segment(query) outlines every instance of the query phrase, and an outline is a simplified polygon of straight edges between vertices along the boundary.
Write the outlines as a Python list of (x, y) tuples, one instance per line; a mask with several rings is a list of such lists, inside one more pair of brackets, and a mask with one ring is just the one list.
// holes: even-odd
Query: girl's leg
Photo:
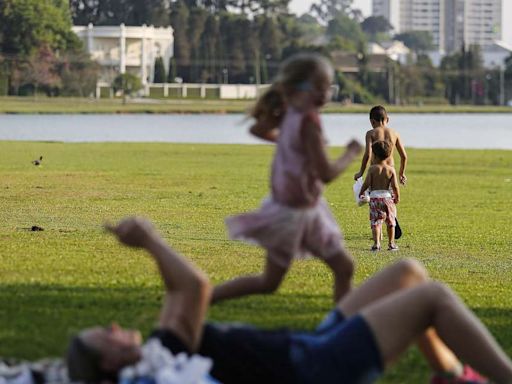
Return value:
[(323, 260), (329, 266), (333, 273), (334, 280), (333, 291), (334, 301), (337, 302), (350, 291), (352, 283), (352, 278), (354, 271), (354, 266), (353, 259), (346, 249), (341, 248), (337, 253)]
[(273, 260), (270, 251), (268, 252), (265, 268), (262, 274), (239, 277), (225, 283), (219, 285), (214, 288), (211, 300), (212, 304), (221, 300), (239, 297), (253, 294), (270, 293), (274, 292), (280, 285), (288, 269), (277, 264)]
[(441, 338), (456, 355), (493, 380), (497, 383), (512, 383), (512, 363), (487, 330), (474, 314), (466, 308), (450, 289), (440, 283), (426, 282), (410, 289), (391, 294), (375, 302), (363, 309), (361, 313), (374, 333), (384, 363), (389, 364), (399, 356), (404, 350), (430, 327), (433, 326)]
[[(418, 262), (412, 259), (404, 259), (384, 269), (369, 279), (364, 282), (361, 286), (354, 289), (339, 302), (337, 307), (345, 317), (349, 317), (360, 312), (363, 308), (376, 301), (395, 292), (421, 284), (428, 281), (428, 274), (424, 267)], [(435, 372), (442, 372), (459, 373), (461, 365), (457, 358), (440, 339), (436, 332), (431, 328), (418, 338), (418, 346)]]

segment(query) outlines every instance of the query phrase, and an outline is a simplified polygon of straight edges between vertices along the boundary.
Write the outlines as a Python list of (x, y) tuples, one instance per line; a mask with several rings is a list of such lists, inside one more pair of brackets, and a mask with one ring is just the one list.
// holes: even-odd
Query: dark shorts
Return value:
[(329, 384), (363, 384), (375, 382), (381, 374), (383, 369), (380, 353), (372, 332), (364, 319), (359, 315), (346, 319), (336, 310), (331, 312), (314, 333), (293, 333), (291, 340), (291, 357), (298, 379), (297, 383), (308, 384), (316, 383)]
[(290, 359), (290, 332), (286, 330), (263, 330), (244, 325), (223, 325), (207, 324), (204, 328), (204, 332), (199, 352), (202, 356), (210, 357), (214, 362), (211, 374), (214, 378), (225, 384), (288, 384), (297, 382)]

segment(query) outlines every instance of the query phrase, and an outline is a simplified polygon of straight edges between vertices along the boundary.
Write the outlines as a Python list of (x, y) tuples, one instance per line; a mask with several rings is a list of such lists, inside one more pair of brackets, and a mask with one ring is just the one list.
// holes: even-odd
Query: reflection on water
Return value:
[[(172, 142), (254, 144), (263, 143), (248, 134), (249, 121), (240, 115), (0, 115), (0, 140), (60, 141), (67, 142)], [(432, 148), (503, 149), (512, 149), (512, 114), (397, 114), (390, 117), (390, 125), (399, 131), (407, 147)], [(352, 138), (364, 139), (364, 134), (370, 127), (367, 114), (324, 114), (323, 121), (327, 137), (331, 145), (342, 145)]]

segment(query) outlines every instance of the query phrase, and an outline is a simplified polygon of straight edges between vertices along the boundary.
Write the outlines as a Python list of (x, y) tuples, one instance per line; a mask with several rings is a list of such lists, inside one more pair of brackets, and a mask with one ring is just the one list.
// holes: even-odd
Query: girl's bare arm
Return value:
[(312, 162), (321, 180), (325, 183), (329, 183), (342, 173), (352, 162), (357, 155), (361, 152), (362, 147), (357, 141), (353, 140), (348, 143), (346, 152), (332, 163), (328, 158), (324, 144), (324, 140), (319, 127), (313, 122), (308, 121), (303, 126), (301, 131), (303, 142), (305, 145), (308, 157)]
[(257, 121), (250, 129), (250, 133), (255, 136), (266, 141), (272, 142), (276, 143), (279, 133), (279, 128), (275, 127), (275, 126), (272, 122), (264, 121)]

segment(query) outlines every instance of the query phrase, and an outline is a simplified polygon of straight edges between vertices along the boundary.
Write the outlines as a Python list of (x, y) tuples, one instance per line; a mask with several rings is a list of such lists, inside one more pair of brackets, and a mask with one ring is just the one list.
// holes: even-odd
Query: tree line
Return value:
[[(432, 38), (427, 32), (407, 32), (394, 35), (392, 26), (382, 17), (363, 17), (360, 11), (354, 8), (352, 0), (318, 0), (306, 14), (299, 16), (289, 13), (289, 0), (1, 0), (0, 5), (0, 94), (3, 88), (11, 94), (22, 94), (40, 91), (50, 95), (89, 95), (94, 89), (99, 76), (99, 66), (90, 60), (77, 36), (71, 30), (72, 24), (79, 25), (139, 25), (172, 26), (174, 31), (174, 55), (170, 62), (164, 63), (162, 58), (156, 58), (154, 82), (249, 83), (267, 83), (273, 79), (282, 60), (299, 51), (317, 51), (329, 57), (336, 52), (347, 52), (357, 58), (358, 73), (336, 73), (340, 99), (369, 103), (381, 101), (392, 102), (418, 102), (422, 100), (447, 100), (452, 103), (499, 103), (503, 100), (502, 87), (508, 92), (506, 99), (512, 98), (512, 59), (508, 60), (505, 72), (483, 69), (481, 53), (478, 47), (461, 47), (460, 51), (444, 58), (439, 67), (434, 67), (426, 54), (432, 47)], [(409, 61), (401, 64), (389, 59), (378, 71), (370, 65), (371, 61), (367, 51), (368, 42), (382, 43), (393, 39), (403, 41), (414, 53)]]

